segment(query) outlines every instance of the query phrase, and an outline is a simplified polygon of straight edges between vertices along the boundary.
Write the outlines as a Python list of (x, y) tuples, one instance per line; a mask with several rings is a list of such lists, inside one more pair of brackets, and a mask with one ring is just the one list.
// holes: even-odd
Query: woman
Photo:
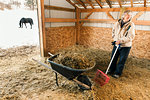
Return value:
[[(120, 46), (117, 51), (110, 67), (110, 69), (108, 73), (109, 74), (110, 74), (115, 78), (119, 78), (121, 75), (124, 68), (124, 65), (126, 61), (132, 45), (132, 40), (134, 39), (135, 35), (135, 26), (133, 22), (131, 22), (132, 17), (131, 13), (132, 12), (128, 10), (124, 12), (122, 18), (117, 21), (114, 25), (112, 32), (112, 38), (114, 39), (115, 43), (115, 44), (112, 51), (112, 55), (113, 55), (115, 50), (116, 50), (116, 45), (119, 45), (120, 43)], [(118, 59), (119, 57), (119, 61), (117, 64)]]

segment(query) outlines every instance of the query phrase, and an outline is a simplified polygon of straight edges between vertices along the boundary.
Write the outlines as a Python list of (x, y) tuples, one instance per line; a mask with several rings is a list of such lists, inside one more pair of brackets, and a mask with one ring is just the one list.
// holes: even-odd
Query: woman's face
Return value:
[(131, 17), (131, 15), (126, 13), (124, 16), (124, 21), (128, 21)]

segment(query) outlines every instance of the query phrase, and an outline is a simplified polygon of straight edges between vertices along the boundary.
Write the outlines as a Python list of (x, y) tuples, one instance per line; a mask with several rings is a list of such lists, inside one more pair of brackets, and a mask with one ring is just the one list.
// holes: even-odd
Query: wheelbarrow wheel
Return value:
[(77, 78), (77, 80), (89, 86), (91, 88), (87, 88), (79, 84), (77, 85), (81, 88), (80, 89), (84, 91), (84, 90), (88, 90), (91, 89), (92, 84), (91, 83), (89, 79), (86, 75), (79, 75)]

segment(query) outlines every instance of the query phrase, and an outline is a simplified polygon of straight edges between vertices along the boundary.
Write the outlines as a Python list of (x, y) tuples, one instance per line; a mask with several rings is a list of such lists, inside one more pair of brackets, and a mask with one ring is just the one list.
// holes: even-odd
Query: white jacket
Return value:
[[(119, 40), (121, 44), (121, 47), (131, 47), (132, 45), (132, 40), (134, 39), (135, 35), (135, 27), (134, 23), (130, 21), (128, 22), (121, 28), (121, 20), (119, 21), (117, 21), (114, 25), (112, 32), (112, 39), (113, 37), (114, 41), (118, 41)], [(130, 25), (130, 29), (129, 27)]]

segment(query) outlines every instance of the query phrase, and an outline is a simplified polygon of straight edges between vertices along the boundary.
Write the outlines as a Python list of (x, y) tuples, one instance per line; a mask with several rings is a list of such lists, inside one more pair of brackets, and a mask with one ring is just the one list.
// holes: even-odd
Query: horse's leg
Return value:
[(26, 28), (27, 28), (26, 23), (24, 23)]
[(21, 23), (21, 28), (23, 28), (23, 23)]
[(32, 30), (32, 23), (30, 23), (31, 28)]

